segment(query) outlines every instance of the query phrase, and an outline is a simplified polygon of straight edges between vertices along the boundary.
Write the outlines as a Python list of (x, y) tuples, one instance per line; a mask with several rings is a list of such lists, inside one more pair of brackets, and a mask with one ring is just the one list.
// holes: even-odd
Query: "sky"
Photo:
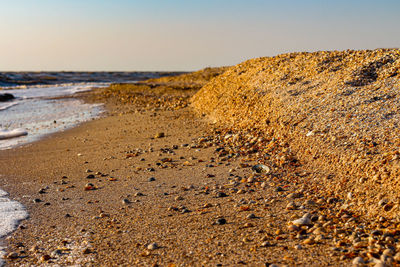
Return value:
[(234, 65), (251, 58), (275, 55), (288, 52), (330, 50), (389, 48), (400, 47), (400, 1), (395, 0), (248, 0), (37, 0), (0, 0), (0, 71), (178, 71), (187, 71), (200, 69), (205, 67)]

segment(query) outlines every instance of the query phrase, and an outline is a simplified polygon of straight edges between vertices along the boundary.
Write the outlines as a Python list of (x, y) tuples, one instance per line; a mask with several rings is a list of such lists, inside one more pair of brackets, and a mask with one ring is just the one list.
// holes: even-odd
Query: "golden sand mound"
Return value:
[(199, 111), (208, 115), (216, 121), (233, 126), (238, 129), (247, 128), (255, 128), (263, 130), (266, 135), (285, 139), (300, 160), (334, 178), (315, 181), (338, 195), (352, 196), (354, 207), (370, 214), (384, 211), (387, 217), (399, 211), (400, 197), (400, 142), (399, 135), (400, 111), (400, 49), (379, 49), (379, 50), (318, 52), (310, 53), (292, 53), (249, 60), (231, 68), (204, 86), (192, 99), (192, 105)]

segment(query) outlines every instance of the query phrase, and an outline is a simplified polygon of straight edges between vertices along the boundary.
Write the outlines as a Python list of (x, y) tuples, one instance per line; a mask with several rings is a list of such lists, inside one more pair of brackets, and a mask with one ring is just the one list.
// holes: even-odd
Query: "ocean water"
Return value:
[[(14, 100), (6, 102), (0, 102), (0, 150), (8, 149), (27, 144), (31, 142), (36, 141), (49, 134), (67, 129), (85, 121), (98, 117), (103, 112), (102, 105), (98, 104), (89, 104), (85, 103), (79, 99), (73, 98), (74, 93), (90, 90), (94, 88), (105, 87), (110, 83), (101, 83), (87, 83), (51, 85), (39, 85), (15, 88), (8, 88), (0, 90), (0, 94), (9, 93), (15, 96)], [(8, 198), (7, 193), (0, 189), (0, 238), (2, 238), (15, 230), (21, 220), (27, 218), (28, 214), (23, 205)], [(5, 252), (0, 240), (0, 267), (5, 262), (1, 259)]]
[[(87, 104), (79, 99), (67, 97), (79, 92), (90, 90), (94, 88), (105, 87), (110, 83), (80, 83), (78, 84), (66, 84), (47, 86), (34, 86), (21, 89), (2, 89), (0, 93), (9, 93), (15, 96), (15, 100), (6, 102), (0, 102), (0, 150), (4, 149), (8, 149), (38, 140), (46, 135), (69, 128), (98, 116), (102, 110), (101, 105), (97, 104)], [(27, 135), (8, 138), (14, 131), (26, 132)]]

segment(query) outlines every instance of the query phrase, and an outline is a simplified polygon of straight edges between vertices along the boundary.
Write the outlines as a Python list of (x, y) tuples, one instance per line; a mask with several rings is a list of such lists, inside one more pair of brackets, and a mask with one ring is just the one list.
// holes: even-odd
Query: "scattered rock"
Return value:
[(219, 225), (223, 225), (227, 223), (226, 219), (224, 218), (219, 218), (216, 220), (216, 224)]
[(160, 132), (156, 134), (155, 137), (156, 138), (161, 138), (165, 137), (165, 133), (164, 132)]
[(252, 167), (252, 170), (256, 172), (257, 173), (261, 173), (268, 174), (272, 171), (271, 170), (268, 166), (261, 164), (257, 164)]
[(159, 245), (158, 244), (154, 242), (154, 243), (149, 244), (147, 247), (148, 250), (154, 250), (159, 248)]
[(307, 225), (311, 225), (312, 223), (312, 222), (308, 216), (306, 216), (307, 214), (306, 215), (301, 218), (300, 218), (296, 220), (292, 221), (293, 224), (299, 226)]
[(11, 252), (7, 254), (4, 256), (4, 258), (9, 259), (17, 259), (19, 257), (18, 253), (14, 252)]
[(11, 94), (7, 93), (3, 93), (5, 94), (0, 94), (0, 102), (4, 102), (13, 100), (14, 99), (16, 98)]

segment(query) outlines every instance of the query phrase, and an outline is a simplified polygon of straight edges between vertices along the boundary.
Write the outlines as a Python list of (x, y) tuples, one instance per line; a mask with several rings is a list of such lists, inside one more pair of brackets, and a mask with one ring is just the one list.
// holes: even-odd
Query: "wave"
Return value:
[(0, 103), (0, 111), (2, 111), (10, 108), (19, 104), (19, 102), (12, 102), (10, 103)]
[(22, 136), (28, 135), (28, 132), (26, 130), (22, 129), (6, 130), (1, 130), (0, 128), (0, 140), (2, 140), (14, 138)]

